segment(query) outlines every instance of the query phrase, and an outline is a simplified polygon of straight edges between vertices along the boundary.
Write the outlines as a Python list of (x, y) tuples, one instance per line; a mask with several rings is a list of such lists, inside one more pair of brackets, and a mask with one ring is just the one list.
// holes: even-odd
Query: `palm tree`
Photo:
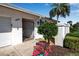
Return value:
[(52, 8), (49, 13), (50, 18), (53, 19), (51, 18), (56, 16), (57, 17), (57, 21), (58, 23), (59, 16), (64, 17), (65, 19), (65, 17), (70, 15), (70, 4), (66, 3), (55, 3), (51, 4)]

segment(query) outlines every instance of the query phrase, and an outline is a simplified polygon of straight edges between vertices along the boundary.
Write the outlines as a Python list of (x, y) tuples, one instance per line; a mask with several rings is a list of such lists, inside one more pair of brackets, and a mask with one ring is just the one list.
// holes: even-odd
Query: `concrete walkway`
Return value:
[(31, 56), (32, 55), (33, 47), (33, 40), (28, 40), (30, 41), (27, 41), (21, 44), (19, 44), (15, 46), (11, 46), (0, 48), (0, 56)]

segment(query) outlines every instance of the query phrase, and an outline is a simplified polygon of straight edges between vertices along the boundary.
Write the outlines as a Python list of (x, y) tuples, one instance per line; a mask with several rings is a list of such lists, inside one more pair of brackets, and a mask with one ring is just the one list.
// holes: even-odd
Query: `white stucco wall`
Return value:
[(55, 38), (55, 45), (62, 46), (63, 46), (63, 42), (65, 34), (64, 33), (64, 27), (58, 27), (58, 33), (56, 37)]
[[(22, 18), (18, 17), (18, 18), (17, 17), (13, 17), (12, 20), (12, 45), (16, 45), (17, 44), (22, 43)], [(16, 21), (16, 19), (18, 19), (20, 20), (18, 20)]]
[(66, 34), (69, 33), (69, 25), (67, 24), (62, 24), (64, 25), (60, 24), (58, 26), (58, 33), (55, 37), (55, 45), (62, 46), (63, 48), (63, 41), (65, 37)]

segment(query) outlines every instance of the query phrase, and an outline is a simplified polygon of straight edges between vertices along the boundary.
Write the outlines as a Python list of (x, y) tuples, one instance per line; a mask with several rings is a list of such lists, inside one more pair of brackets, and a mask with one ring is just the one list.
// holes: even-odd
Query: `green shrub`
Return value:
[(66, 36), (64, 40), (64, 47), (76, 50), (79, 50), (79, 38), (78, 37)]
[(78, 27), (74, 28), (76, 27), (70, 27), (70, 32), (74, 32), (79, 30), (79, 28)]
[(43, 35), (44, 38), (48, 40), (49, 43), (49, 40), (53, 38), (57, 33), (58, 32), (58, 28), (56, 24), (47, 22), (45, 22), (45, 23), (39, 26), (38, 29), (38, 33)]
[(79, 37), (79, 31), (74, 31), (76, 32), (72, 32), (66, 35), (67, 36)]
[(70, 27), (70, 32), (74, 32), (78, 30), (79, 30), (79, 22), (76, 23), (71, 26)]

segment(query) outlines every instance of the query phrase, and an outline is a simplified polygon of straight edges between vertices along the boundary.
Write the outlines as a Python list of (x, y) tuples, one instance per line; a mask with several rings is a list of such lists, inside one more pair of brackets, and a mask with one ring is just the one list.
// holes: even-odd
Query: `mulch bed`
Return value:
[(50, 45), (51, 53), (50, 51), (49, 56), (64, 56), (69, 52), (71, 51), (69, 49), (58, 46), (54, 45)]

